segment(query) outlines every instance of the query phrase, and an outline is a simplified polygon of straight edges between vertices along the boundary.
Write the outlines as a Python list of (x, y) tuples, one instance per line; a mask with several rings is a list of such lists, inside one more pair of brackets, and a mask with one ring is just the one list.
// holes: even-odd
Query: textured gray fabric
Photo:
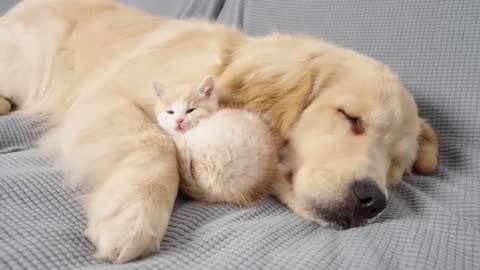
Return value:
[(18, 2), (17, 0), (2, 0), (0, 3), (0, 14), (3, 14), (5, 12), (14, 5), (14, 4)]
[[(225, 2), (224, 0), (171, 0), (173, 1), (165, 0), (160, 1), (158, 0), (117, 0), (120, 2), (141, 9), (146, 10), (151, 13), (156, 15), (181, 18), (182, 17), (199, 17), (213, 19), (217, 18), (218, 15), (222, 9)], [(19, 2), (19, 0), (0, 0), (0, 15), (5, 12), (15, 4)]]
[(170, 1), (166, 0), (161, 1), (155, 0), (120, 0), (120, 2), (139, 8), (146, 10), (153, 14), (164, 16), (181, 18), (186, 17), (199, 17), (211, 19), (215, 19), (220, 11), (221, 11), (224, 4), (224, 0), (174, 0)]
[(175, 2), (164, 0), (154, 6), (152, 1), (129, 1), (142, 8), (157, 8), (153, 12), (164, 15), (197, 16), (218, 17), (222, 23), (242, 26), (250, 34), (263, 34), (274, 30), (309, 33), (368, 54), (388, 64), (399, 73), (416, 98), (423, 116), (430, 120), (439, 133), (441, 141), (441, 163), (438, 173), (432, 177), (411, 176), (393, 192), (386, 212), (380, 221), (370, 226), (342, 231), (324, 229), (311, 222), (301, 219), (271, 198), (253, 208), (245, 209), (222, 205), (209, 205), (178, 200), (166, 237), (155, 255), (140, 261), (119, 266), (100, 265), (92, 258), (93, 246), (80, 234), (86, 224), (80, 208), (73, 198), (73, 191), (62, 185), (62, 175), (33, 147), (39, 133), (33, 131), (39, 124), (14, 116), (0, 117), (0, 269), (100, 269), (104, 268), (135, 269), (480, 269), (480, 101), (480, 2), (475, 0), (465, 1), (358, 1), (348, 0), (296, 1), (278, 0), (222, 1), (195, 7), (194, 1)]

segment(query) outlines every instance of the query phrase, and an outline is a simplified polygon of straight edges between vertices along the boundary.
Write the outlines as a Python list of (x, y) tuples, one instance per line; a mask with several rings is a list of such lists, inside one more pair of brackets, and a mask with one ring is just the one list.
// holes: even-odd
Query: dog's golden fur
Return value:
[[(2, 101), (5, 97), (27, 113), (47, 113), (53, 127), (42, 139), (41, 146), (69, 172), (72, 179), (79, 179), (91, 189), (84, 201), (88, 224), (86, 234), (96, 246), (98, 258), (116, 262), (125, 262), (147, 254), (160, 242), (167, 227), (179, 184), (174, 145), (156, 125), (153, 116), (153, 95), (150, 84), (155, 80), (174, 83), (197, 83), (207, 74), (213, 74), (217, 81), (222, 99), (226, 106), (240, 106), (261, 113), (279, 139), (279, 146), (288, 139), (288, 147), (284, 149), (286, 169), (292, 172), (293, 178), (275, 182), (275, 194), (294, 211), (308, 218), (323, 222), (314, 212), (317, 205), (325, 207), (345, 203), (346, 194), (353, 181), (365, 178), (373, 179), (387, 195), (387, 186), (395, 184), (412, 165), (419, 173), (431, 173), (436, 168), (438, 147), (435, 133), (427, 123), (419, 118), (414, 100), (394, 73), (377, 61), (352, 51), (305, 36), (274, 34), (258, 38), (249, 37), (232, 28), (200, 21), (182, 21), (156, 17), (109, 0), (29, 0), (21, 2), (0, 19), (0, 25), (0, 114), (10, 109)], [(361, 135), (352, 134), (349, 123), (339, 109), (361, 118), (366, 132)]]

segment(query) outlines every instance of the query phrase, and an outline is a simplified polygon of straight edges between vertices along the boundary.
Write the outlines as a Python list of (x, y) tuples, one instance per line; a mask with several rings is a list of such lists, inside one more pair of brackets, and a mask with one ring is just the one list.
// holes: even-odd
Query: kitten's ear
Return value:
[(213, 76), (207, 76), (202, 82), (198, 88), (200, 92), (204, 95), (208, 97), (210, 97), (212, 93), (214, 90), (214, 81), (212, 77)]
[(154, 81), (153, 83), (153, 87), (157, 96), (160, 97), (161, 97), (165, 94), (166, 90), (165, 86), (159, 82), (158, 81)]

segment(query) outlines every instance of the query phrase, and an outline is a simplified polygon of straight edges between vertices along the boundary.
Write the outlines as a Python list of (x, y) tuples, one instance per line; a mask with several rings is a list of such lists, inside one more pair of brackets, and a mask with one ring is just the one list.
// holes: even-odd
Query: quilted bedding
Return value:
[[(74, 199), (75, 191), (63, 185), (63, 175), (34, 146), (42, 131), (38, 122), (13, 114), (0, 118), (0, 269), (268, 269), (480, 269), (480, 2), (475, 0), (457, 1), (413, 1), (299, 0), (295, 1), (277, 0), (212, 1), (208, 0), (142, 0), (123, 1), (160, 15), (176, 17), (204, 17), (241, 28), (253, 35), (276, 31), (309, 33), (344, 46), (351, 47), (385, 62), (398, 72), (417, 100), (421, 115), (429, 120), (439, 133), (441, 144), (439, 169), (433, 177), (410, 176), (393, 191), (386, 212), (378, 222), (369, 226), (341, 231), (322, 228), (297, 216), (270, 197), (255, 207), (244, 209), (226, 205), (210, 205), (178, 199), (168, 231), (160, 248), (149, 258), (118, 266), (99, 263), (92, 256), (94, 248), (81, 234), (86, 222), (79, 205)], [(2, 0), (0, 10), (4, 11), (16, 1)]]

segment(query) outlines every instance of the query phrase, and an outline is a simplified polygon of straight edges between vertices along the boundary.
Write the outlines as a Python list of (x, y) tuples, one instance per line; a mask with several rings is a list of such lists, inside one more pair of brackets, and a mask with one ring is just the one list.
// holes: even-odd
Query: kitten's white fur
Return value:
[[(170, 91), (158, 82), (153, 83), (158, 97), (156, 114), (158, 123), (166, 132), (170, 134), (176, 143), (182, 190), (191, 197), (209, 202), (227, 202), (242, 205), (250, 204), (268, 193), (271, 181), (276, 176), (277, 156), (273, 140), (267, 126), (256, 114), (238, 109), (219, 109), (219, 101), (214, 90), (214, 86), (212, 77), (208, 77), (197, 87), (191, 87), (182, 91)], [(177, 93), (181, 95), (167, 97), (168, 92)], [(177, 119), (183, 119), (180, 130)]]

